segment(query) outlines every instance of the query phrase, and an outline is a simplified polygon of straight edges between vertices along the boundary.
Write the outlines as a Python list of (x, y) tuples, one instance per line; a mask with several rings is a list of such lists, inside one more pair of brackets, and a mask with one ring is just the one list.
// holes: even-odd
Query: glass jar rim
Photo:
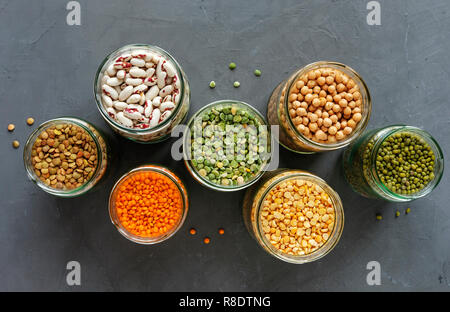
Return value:
[[(120, 234), (132, 242), (144, 245), (153, 245), (164, 241), (170, 238), (177, 233), (184, 223), (187, 215), (189, 204), (187, 191), (183, 182), (173, 171), (164, 166), (152, 164), (147, 164), (132, 169), (120, 177), (114, 185), (110, 193), (108, 201), (109, 218)], [(131, 176), (137, 173), (145, 171), (155, 172), (169, 178), (176, 186), (179, 191), (183, 204), (182, 210), (182, 215), (179, 219), (177, 224), (169, 231), (157, 237), (140, 237), (129, 232), (118, 219), (115, 210), (115, 206), (114, 202), (117, 188), (126, 180)]]
[[(429, 194), (439, 183), (443, 175), (444, 167), (444, 158), (442, 150), (440, 146), (434, 138), (426, 131), (418, 127), (403, 125), (392, 125), (379, 129), (382, 130), (394, 127), (390, 132), (386, 133), (384, 137), (376, 143), (372, 150), (371, 155), (372, 170), (369, 171), (372, 177), (376, 181), (382, 192), (391, 198), (399, 200), (409, 201), (423, 197)], [(399, 194), (392, 191), (382, 182), (376, 165), (376, 156), (378, 151), (381, 146), (388, 138), (397, 133), (401, 133), (404, 132), (411, 132), (423, 139), (430, 147), (435, 155), (434, 165), (435, 163), (435, 173), (438, 170), (437, 174), (434, 179), (429, 182), (423, 189), (418, 192), (411, 194)]]
[(187, 153), (186, 148), (188, 145), (187, 140), (189, 139), (191, 132), (191, 128), (195, 120), (200, 114), (213, 107), (220, 105), (233, 104), (242, 106), (254, 113), (259, 118), (263, 125), (267, 127), (268, 131), (269, 142), (270, 142), (271, 132), (267, 122), (259, 111), (246, 102), (235, 100), (217, 100), (206, 105), (197, 111), (188, 122), (183, 135), (183, 159), (188, 170), (197, 182), (213, 190), (227, 192), (238, 191), (248, 187), (257, 182), (262, 176), (269, 165), (270, 159), (265, 160), (259, 171), (252, 180), (241, 185), (235, 186), (226, 186), (215, 184), (204, 178), (193, 167), (189, 156), (191, 152)]
[[(338, 243), (342, 234), (345, 220), (342, 202), (338, 194), (321, 178), (309, 172), (296, 169), (279, 169), (280, 171), (276, 176), (272, 177), (273, 181), (267, 186), (256, 204), (256, 228), (261, 239), (267, 249), (270, 250), (272, 255), (279, 259), (289, 263), (300, 264), (315, 261), (323, 257), (333, 250)], [(306, 255), (290, 255), (282, 252), (275, 248), (267, 239), (263, 230), (260, 218), (261, 211), (263, 202), (272, 189), (281, 183), (295, 178), (304, 179), (321, 187), (323, 191), (327, 193), (332, 201), (333, 207), (335, 211), (335, 223), (327, 242), (316, 250)], [(291, 174), (283, 175), (287, 170)], [(337, 219), (339, 215), (341, 219)]]
[[(79, 193), (88, 186), (93, 180), (100, 169), (101, 159), (103, 159), (103, 153), (97, 138), (93, 131), (81, 123), (86, 123), (94, 128), (97, 132), (99, 136), (102, 136), (98, 129), (91, 123), (81, 118), (69, 116), (60, 117), (48, 120), (42, 123), (28, 136), (23, 153), (23, 158), (26, 171), (29, 178), (44, 191), (50, 194), (61, 197), (71, 197), (83, 194), (84, 192)], [(81, 127), (92, 138), (96, 145), (97, 153), (97, 164), (94, 172), (90, 179), (82, 185), (76, 188), (68, 190), (62, 190), (54, 188), (48, 186), (40, 180), (32, 169), (31, 160), (31, 151), (36, 140), (42, 132), (52, 126), (53, 123), (60, 124), (72, 124)]]
[(349, 145), (358, 135), (364, 131), (368, 124), (371, 115), (372, 103), (370, 92), (363, 78), (351, 67), (342, 63), (333, 61), (318, 61), (309, 64), (300, 69), (296, 74), (294, 78), (288, 87), (285, 94), (288, 95), (291, 89), (295, 84), (299, 77), (306, 72), (315, 68), (330, 66), (334, 66), (340, 69), (348, 70), (355, 77), (356, 77), (361, 84), (367, 97), (366, 101), (367, 105), (366, 113), (362, 114), (362, 118), (351, 135), (344, 140), (338, 141), (335, 143), (322, 143), (311, 140), (298, 131), (293, 122), (290, 116), (288, 107), (289, 103), (289, 97), (285, 95), (284, 106), (286, 113), (286, 119), (288, 122), (289, 126), (295, 133), (298, 139), (302, 140), (315, 147), (330, 150), (338, 149)]
[[(160, 130), (171, 123), (170, 122), (177, 114), (181, 108), (185, 95), (185, 87), (184, 76), (182, 73), (180, 65), (171, 54), (158, 46), (140, 43), (135, 44), (129, 44), (121, 47), (109, 53), (99, 65), (95, 75), (93, 92), (97, 107), (104, 119), (111, 123), (116, 127), (125, 132), (144, 134), (151, 134)], [(100, 76), (106, 68), (106, 64), (110, 61), (113, 55), (121, 51), (135, 48), (147, 48), (151, 50), (155, 50), (173, 63), (180, 82), (180, 98), (172, 114), (165, 120), (156, 126), (148, 129), (137, 129), (125, 127), (109, 116), (104, 107), (100, 98), (102, 93), (99, 90)]]

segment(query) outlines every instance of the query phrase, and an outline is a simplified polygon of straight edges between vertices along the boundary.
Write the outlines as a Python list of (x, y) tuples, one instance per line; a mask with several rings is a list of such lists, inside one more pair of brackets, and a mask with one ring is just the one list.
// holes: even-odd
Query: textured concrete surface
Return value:
[[(322, 177), (339, 192), (345, 207), (345, 228), (340, 242), (331, 254), (321, 260), (307, 265), (294, 265), (281, 262), (267, 254), (248, 235), (242, 221), (240, 203), (244, 193), (223, 194), (204, 189), (189, 176), (183, 164), (167, 157), (173, 140), (151, 146), (139, 145), (113, 135), (96, 109), (92, 92), (94, 73), (105, 54), (126, 44), (140, 42), (158, 45), (170, 52), (182, 65), (191, 83), (192, 99), (190, 114), (211, 101), (228, 98), (246, 101), (265, 113), (267, 100), (273, 88), (293, 70), (316, 60), (336, 60), (354, 67), (365, 79), (373, 97), (373, 111), (369, 129), (391, 124), (404, 123), (425, 128), (440, 142), (446, 157), (450, 152), (450, 107), (448, 97), (449, 69), (450, 2), (446, 1), (381, 1), (381, 26), (367, 26), (367, 1), (272, 1), (268, 0), (190, 1), (120, 1), (80, 0), (82, 26), (67, 26), (65, 1), (0, 0), (0, 124), (1, 158), (0, 207), (0, 290), (34, 290), (175, 291), (182, 290), (245, 291), (311, 291), (450, 290), (450, 218), (448, 173), (429, 197), (407, 204), (394, 204), (365, 199), (354, 193), (344, 181), (340, 165), (341, 150), (322, 155), (300, 156), (281, 149), (281, 167), (306, 169)], [(62, 115), (81, 116), (106, 131), (121, 148), (113, 157), (120, 158), (111, 176), (97, 191), (75, 199), (58, 199), (43, 193), (27, 180), (22, 161), (22, 148), (29, 133), (41, 122)], [(176, 236), (158, 246), (139, 246), (124, 239), (110, 223), (107, 208), (107, 197), (116, 179), (129, 169), (142, 163), (160, 163), (173, 169), (183, 178), (189, 191), (191, 208), (184, 226)], [(66, 285), (66, 265), (71, 259), (81, 262), (82, 285), (74, 288)], [(366, 284), (367, 263), (373, 260), (381, 262), (382, 286), (371, 287)], [(408, 206), (413, 211), (396, 219), (393, 212), (398, 209), (403, 212)], [(28, 115), (36, 118), (36, 125), (31, 128), (24, 123)], [(10, 144), (14, 138), (22, 143), (20, 150), (14, 150)], [(5, 127), (11, 122), (16, 123), (16, 132), (8, 133)], [(186, 233), (191, 226), (197, 228), (199, 235), (192, 237)], [(231, 60), (237, 63), (237, 69), (231, 72), (226, 66)], [(213, 239), (209, 246), (200, 241), (205, 234)], [(384, 218), (380, 223), (374, 219), (377, 212), (383, 213)], [(252, 74), (256, 67), (263, 71), (258, 79)], [(234, 80), (242, 82), (239, 90), (231, 87)], [(213, 91), (207, 86), (214, 79), (218, 86)], [(226, 235), (219, 237), (216, 230), (225, 227)]]

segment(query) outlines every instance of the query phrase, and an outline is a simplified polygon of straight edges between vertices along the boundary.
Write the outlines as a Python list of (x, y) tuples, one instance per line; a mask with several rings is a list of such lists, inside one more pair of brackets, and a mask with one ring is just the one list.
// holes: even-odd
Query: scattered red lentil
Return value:
[(191, 228), (189, 232), (190, 232), (191, 235), (195, 235), (197, 233), (196, 229), (192, 228)]
[(224, 233), (224, 229), (222, 228), (220, 228), (218, 232), (219, 232), (220, 235), (223, 235)]
[(210, 242), (210, 238), (209, 237), (205, 237), (203, 241), (204, 241), (205, 244), (209, 244)]
[(142, 237), (153, 237), (162, 235), (166, 233), (176, 226), (182, 215), (183, 204), (180, 192), (174, 182), (162, 174), (154, 172), (141, 172), (131, 176), (125, 180), (119, 188), (116, 198), (116, 208), (119, 219), (123, 226), (132, 234)]

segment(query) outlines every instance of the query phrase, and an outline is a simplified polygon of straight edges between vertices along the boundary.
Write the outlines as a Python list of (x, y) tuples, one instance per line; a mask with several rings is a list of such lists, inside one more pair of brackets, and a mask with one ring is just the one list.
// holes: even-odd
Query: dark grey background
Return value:
[[(285, 264), (265, 253), (248, 234), (242, 221), (240, 204), (244, 192), (227, 194), (206, 190), (188, 175), (183, 163), (169, 158), (172, 140), (154, 145), (140, 145), (115, 136), (98, 113), (92, 92), (94, 75), (98, 65), (107, 53), (128, 43), (148, 43), (157, 45), (169, 51), (182, 65), (191, 83), (192, 97), (190, 115), (209, 102), (226, 98), (243, 100), (253, 105), (265, 114), (267, 100), (274, 87), (292, 71), (313, 61), (324, 60), (340, 61), (356, 69), (368, 83), (373, 99), (373, 110), (369, 128), (401, 123), (422, 127), (430, 132), (442, 146), (445, 156), (449, 156), (450, 112), (448, 96), (450, 63), (449, 51), (450, 1), (381, 1), (381, 26), (367, 26), (367, 1), (255, 1), (228, 0), (224, 1), (120, 1), (80, 0), (82, 26), (67, 26), (67, 1), (10, 1), (0, 0), (0, 132), (1, 147), (0, 218), (0, 290), (17, 290), (192, 291), (247, 291), (450, 290), (450, 237), (449, 180), (447, 174), (429, 197), (407, 204), (395, 204), (366, 199), (355, 194), (344, 181), (340, 164), (341, 150), (320, 155), (300, 156), (282, 149), (280, 167), (306, 169), (324, 178), (341, 196), (345, 209), (345, 228), (340, 242), (332, 252), (320, 261), (304, 265)], [(120, 151), (113, 155), (118, 161), (111, 176), (96, 191), (74, 199), (59, 199), (44, 193), (27, 180), (22, 161), (22, 148), (29, 133), (41, 122), (62, 115), (80, 116), (100, 127), (120, 144)], [(125, 240), (109, 221), (107, 198), (116, 179), (128, 170), (142, 163), (160, 163), (173, 169), (184, 179), (190, 195), (190, 210), (183, 228), (170, 240), (155, 246), (141, 246)], [(82, 286), (72, 287), (66, 285), (66, 263), (71, 260), (80, 261), (82, 271)], [(372, 260), (380, 261), (382, 271), (382, 286), (369, 287), (366, 283), (366, 264)], [(37, 120), (32, 128), (24, 123), (29, 115)], [(16, 132), (7, 133), (7, 123), (16, 123)], [(15, 151), (10, 144), (16, 138), (23, 144)], [(212, 238), (211, 245), (204, 245), (201, 240), (206, 234)], [(231, 60), (238, 64), (233, 72), (226, 67)], [(262, 76), (258, 78), (253, 75), (254, 68), (262, 69)], [(191, 226), (199, 231), (194, 237), (187, 233)], [(219, 237), (216, 230), (223, 226), (227, 234)], [(385, 217), (380, 223), (374, 218), (378, 211)], [(236, 90), (231, 84), (237, 79), (242, 86)], [(208, 85), (214, 79), (218, 86), (212, 91)], [(396, 209), (403, 212), (399, 218), (393, 217)], [(410, 215), (403, 215), (407, 207), (411, 208)]]

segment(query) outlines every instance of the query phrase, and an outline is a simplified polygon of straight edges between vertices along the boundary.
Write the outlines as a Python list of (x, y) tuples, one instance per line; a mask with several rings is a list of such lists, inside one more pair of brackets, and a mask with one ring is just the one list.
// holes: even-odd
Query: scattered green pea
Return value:
[(409, 214), (411, 210), (412, 209), (408, 208), (405, 210), (405, 214)]
[(237, 88), (240, 86), (240, 82), (239, 81), (235, 81), (233, 84), (234, 87)]
[(258, 77), (261, 76), (261, 71), (258, 69), (257, 68), (254, 72), (254, 75)]
[(211, 89), (215, 88), (216, 84), (215, 81), (211, 81), (209, 85), (209, 86)]
[(236, 64), (233, 62), (232, 61), (229, 65), (229, 69), (232, 70), (236, 68)]
[(396, 217), (399, 217), (400, 215), (400, 211), (397, 210), (395, 214)]

